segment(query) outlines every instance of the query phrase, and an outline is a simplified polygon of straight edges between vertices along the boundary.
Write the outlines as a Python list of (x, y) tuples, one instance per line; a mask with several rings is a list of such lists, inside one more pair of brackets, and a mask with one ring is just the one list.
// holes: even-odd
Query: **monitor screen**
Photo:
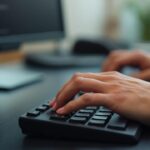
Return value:
[(60, 38), (64, 36), (64, 32), (63, 17), (62, 11), (61, 0), (1, 0), (0, 3), (0, 43), (18, 42), (22, 42), (28, 40), (35, 40), (49, 38)]

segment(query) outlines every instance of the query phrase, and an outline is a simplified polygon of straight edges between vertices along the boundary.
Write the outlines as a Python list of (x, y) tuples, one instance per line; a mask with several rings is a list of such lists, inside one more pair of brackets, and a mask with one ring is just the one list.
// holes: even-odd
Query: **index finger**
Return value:
[(108, 108), (111, 108), (113, 105), (111, 95), (107, 94), (93, 93), (87, 93), (82, 96), (77, 98), (78, 99), (73, 100), (68, 103), (63, 107), (57, 110), (57, 113), (61, 115), (66, 115), (74, 111), (76, 111), (87, 106), (104, 106)]
[(104, 93), (107, 91), (108, 91), (109, 87), (108, 88), (108, 83), (107, 83), (93, 79), (89, 78), (85, 78), (81, 77), (79, 78), (78, 78), (70, 83), (67, 87), (63, 89), (59, 96), (57, 97), (56, 101), (56, 105), (55, 109), (57, 109), (63, 106), (64, 105), (74, 97), (77, 93), (81, 91), (85, 92)]

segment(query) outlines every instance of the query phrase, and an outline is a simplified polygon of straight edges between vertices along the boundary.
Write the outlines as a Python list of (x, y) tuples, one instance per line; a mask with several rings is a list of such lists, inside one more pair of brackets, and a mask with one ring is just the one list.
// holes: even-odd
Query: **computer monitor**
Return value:
[(62, 6), (62, 1), (60, 0), (1, 0), (0, 3), (0, 49), (5, 49), (12, 48), (25, 41), (37, 40), (50, 39), (50, 38), (54, 39), (58, 39), (63, 38), (65, 34), (64, 27), (63, 17)]

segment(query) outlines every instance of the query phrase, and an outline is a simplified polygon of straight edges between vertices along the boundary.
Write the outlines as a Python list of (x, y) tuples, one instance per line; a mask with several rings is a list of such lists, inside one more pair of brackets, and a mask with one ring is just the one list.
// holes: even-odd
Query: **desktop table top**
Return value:
[[(140, 149), (148, 150), (150, 147), (150, 129), (145, 128), (143, 134), (139, 143), (135, 145), (122, 144), (112, 143), (108, 143), (92, 142), (72, 140), (58, 140), (35, 137), (29, 138), (22, 134), (20, 129), (18, 125), (18, 117), (27, 111), (31, 109), (36, 106), (40, 105), (43, 101), (48, 100), (53, 98), (59, 89), (65, 81), (69, 79), (73, 73), (78, 71), (83, 72), (99, 72), (99, 67), (93, 67), (89, 68), (63, 69), (59, 70), (55, 69), (51, 70), (33, 69), (37, 72), (44, 72), (45, 76), (43, 80), (40, 82), (21, 88), (15, 90), (10, 92), (0, 91), (0, 150), (24, 150), (29, 149), (34, 150), (38, 150), (42, 149), (46, 150), (69, 150), (73, 149), (80, 150), (98, 150), (105, 149), (118, 150), (122, 149), (133, 150), (142, 150)], [(10, 64), (2, 65), (1, 64), (0, 69), (7, 68), (24, 70), (25, 69), (29, 70), (33, 68), (28, 68), (21, 63)]]

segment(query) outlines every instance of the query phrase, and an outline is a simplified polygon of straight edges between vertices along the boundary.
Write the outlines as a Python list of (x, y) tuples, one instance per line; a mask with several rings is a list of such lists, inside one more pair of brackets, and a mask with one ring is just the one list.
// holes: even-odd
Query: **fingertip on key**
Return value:
[(54, 99), (50, 101), (49, 104), (52, 108), (53, 106), (56, 102), (55, 103), (55, 99)]
[(61, 115), (65, 113), (65, 109), (63, 108), (61, 108), (56, 111), (56, 112)]

